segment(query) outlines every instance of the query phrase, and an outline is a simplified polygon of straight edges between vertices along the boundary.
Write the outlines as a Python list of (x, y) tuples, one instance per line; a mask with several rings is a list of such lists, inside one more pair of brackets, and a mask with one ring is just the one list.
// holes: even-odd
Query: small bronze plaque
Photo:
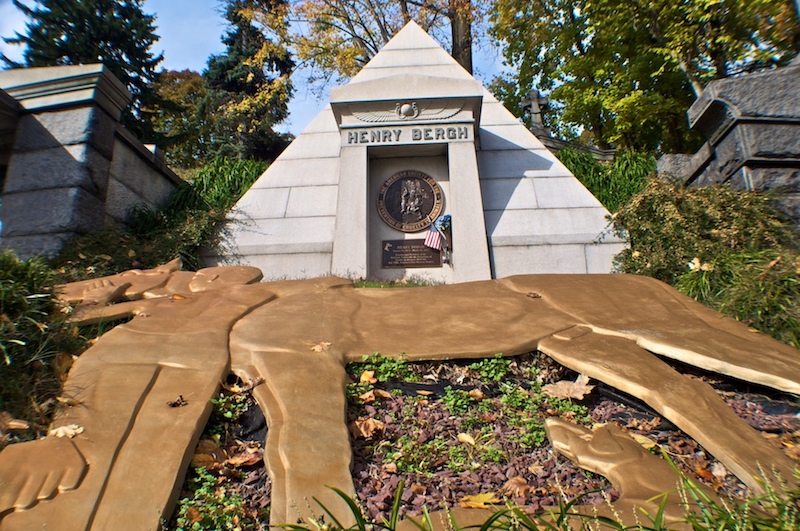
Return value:
[(433, 267), (442, 267), (442, 256), (440, 251), (424, 246), (424, 239), (415, 239), (411, 240), (386, 240), (382, 241), (382, 268), (410, 268)]
[(425, 229), (440, 216), (443, 206), (443, 193), (437, 182), (431, 177), (425, 173), (413, 170), (404, 170), (388, 178), (379, 191), (377, 201), (378, 212), (383, 220), (392, 227), (403, 232), (417, 232)]

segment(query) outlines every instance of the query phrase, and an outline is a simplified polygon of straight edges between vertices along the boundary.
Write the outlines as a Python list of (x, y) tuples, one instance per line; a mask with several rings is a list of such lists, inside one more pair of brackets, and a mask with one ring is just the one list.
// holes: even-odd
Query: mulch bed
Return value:
[[(348, 412), (354, 453), (353, 474), (357, 496), (366, 516), (377, 521), (388, 517), (397, 488), (402, 482), (402, 515), (420, 515), (423, 507), (433, 510), (446, 506), (458, 506), (466, 497), (489, 493), (532, 511), (557, 504), (559, 500), (582, 496), (581, 503), (601, 503), (618, 495), (606, 478), (580, 470), (570, 460), (555, 454), (547, 440), (532, 448), (520, 446), (526, 431), (501, 412), (499, 383), (482, 380), (466, 363), (452, 362), (410, 364), (420, 383), (376, 382), (372, 387), (385, 392), (377, 400), (352, 398)], [(695, 476), (724, 496), (742, 498), (748, 489), (698, 444), (637, 399), (592, 380), (596, 388), (577, 404), (585, 406), (590, 423), (614, 422), (633, 433), (644, 435), (669, 455), (682, 472)], [(800, 407), (795, 398), (748, 384), (701, 372), (691, 367), (675, 366), (689, 378), (701, 378), (709, 383), (739, 416), (795, 459), (800, 459)], [(237, 493), (244, 499), (245, 511), (260, 515), (269, 504), (269, 482), (263, 463), (218, 468), (220, 483), (230, 493)], [(538, 353), (517, 357), (504, 381), (529, 389), (533, 369), (542, 384), (574, 379), (577, 375)], [(237, 446), (248, 441), (262, 443), (267, 429), (261, 412), (254, 404), (235, 422), (223, 422), (221, 445)], [(444, 401), (448, 386), (466, 393), (472, 391), (481, 397), (480, 425), (464, 425), (469, 415), (452, 413)], [(546, 400), (538, 409), (542, 419), (552, 414), (577, 420), (575, 411), (554, 410)], [(438, 458), (426, 459), (424, 449), (436, 443)], [(370, 419), (378, 422), (358, 430), (356, 422)], [(472, 443), (459, 438), (460, 434), (480, 434)], [(407, 471), (419, 460), (421, 471)], [(399, 443), (411, 440), (414, 444), (403, 449)], [(441, 454), (454, 457), (442, 460)], [(360, 375), (350, 374), (356, 382)]]

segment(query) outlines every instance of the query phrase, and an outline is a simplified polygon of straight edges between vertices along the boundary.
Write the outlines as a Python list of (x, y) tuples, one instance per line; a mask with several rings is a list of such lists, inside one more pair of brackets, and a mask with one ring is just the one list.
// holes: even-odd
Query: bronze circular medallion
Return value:
[(431, 177), (423, 172), (412, 170), (404, 170), (388, 178), (379, 191), (377, 201), (378, 212), (384, 222), (396, 229), (405, 232), (416, 232), (425, 229), (439, 217), (443, 208), (443, 193), (437, 182)]

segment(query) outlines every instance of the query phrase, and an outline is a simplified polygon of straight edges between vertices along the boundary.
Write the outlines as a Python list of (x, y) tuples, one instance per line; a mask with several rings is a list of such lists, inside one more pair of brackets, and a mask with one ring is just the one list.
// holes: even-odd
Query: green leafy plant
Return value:
[(469, 368), (477, 372), (483, 380), (494, 382), (502, 380), (510, 371), (511, 361), (503, 357), (502, 354), (496, 354), (494, 358), (487, 358), (469, 365)]
[(441, 400), (445, 408), (453, 415), (464, 415), (474, 403), (474, 401), (467, 391), (452, 388), (451, 386), (447, 386)]
[(405, 359), (402, 353), (396, 358), (385, 356), (377, 352), (375, 352), (370, 355), (363, 356), (362, 361), (354, 363), (348, 365), (348, 373), (358, 376), (365, 371), (374, 371), (374, 377), (379, 381), (397, 380), (398, 381), (415, 381), (415, 376), (409, 365)]
[(230, 420), (235, 420), (249, 408), (249, 400), (247, 394), (226, 394), (222, 393), (216, 398), (211, 399), (214, 415), (221, 419)]
[(237, 494), (232, 494), (219, 485), (219, 479), (216, 475), (201, 467), (193, 467), (187, 482), (188, 488), (193, 496), (181, 498), (178, 502), (175, 514), (175, 526), (171, 528), (175, 531), (190, 531), (221, 530), (240, 531), (245, 519), (243, 513), (243, 499)]
[(565, 148), (555, 153), (559, 159), (610, 212), (615, 212), (630, 200), (629, 199), (644, 188), (648, 176), (656, 172), (656, 160), (652, 155), (630, 151), (621, 151), (615, 157), (612, 163), (606, 164), (600, 163), (589, 153), (572, 148)]

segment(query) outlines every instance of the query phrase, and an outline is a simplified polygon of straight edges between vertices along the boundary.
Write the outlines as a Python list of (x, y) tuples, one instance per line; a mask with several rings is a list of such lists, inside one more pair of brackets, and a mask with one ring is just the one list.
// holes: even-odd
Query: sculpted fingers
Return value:
[(20, 489), (15, 505), (16, 509), (27, 509), (31, 507), (40, 499), (45, 499), (48, 497), (43, 492), (43, 487), (51, 473), (44, 472), (43, 474), (32, 474), (28, 475), (27, 479)]
[(0, 515), (12, 509), (17, 506), (17, 499), (20, 491), (24, 485), (25, 481), (23, 477), (13, 474), (9, 474), (10, 470), (3, 466), (5, 463), (0, 459)]

